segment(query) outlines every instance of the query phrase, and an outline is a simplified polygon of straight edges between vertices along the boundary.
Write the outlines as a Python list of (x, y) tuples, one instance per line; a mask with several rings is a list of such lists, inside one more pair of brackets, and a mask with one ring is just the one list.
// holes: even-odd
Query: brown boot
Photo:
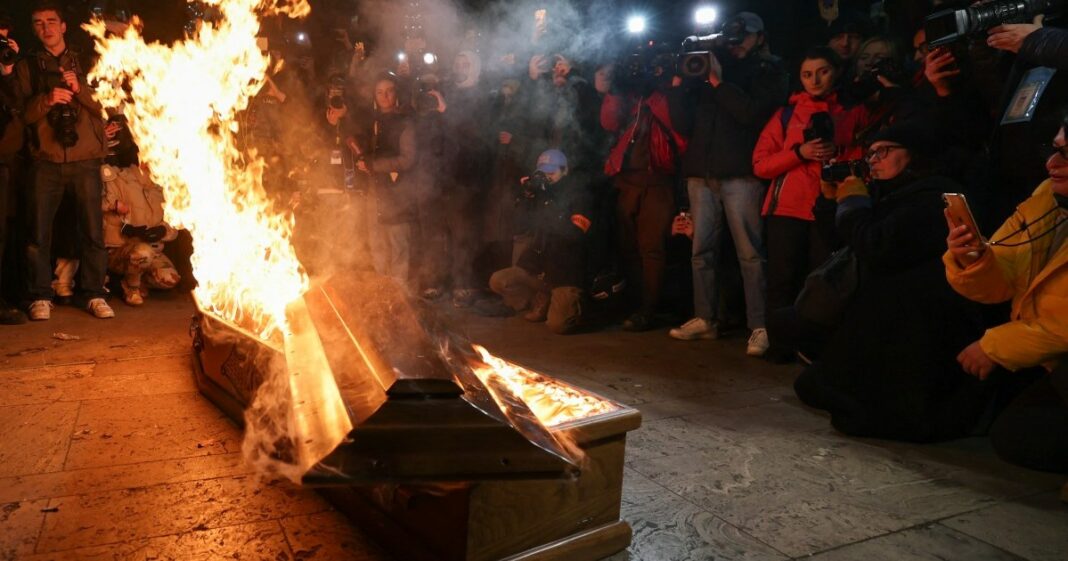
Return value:
[(536, 323), (546, 321), (548, 313), (550, 301), (550, 294), (540, 290), (534, 297), (529, 311), (523, 316), (525, 320)]

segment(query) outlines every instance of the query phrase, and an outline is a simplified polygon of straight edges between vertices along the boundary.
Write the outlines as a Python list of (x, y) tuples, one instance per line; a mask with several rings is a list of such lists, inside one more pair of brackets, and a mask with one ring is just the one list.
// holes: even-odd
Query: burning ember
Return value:
[(550, 428), (577, 420), (595, 416), (613, 411), (618, 408), (613, 404), (582, 392), (539, 374), (530, 371), (492, 355), (483, 347), (474, 344), (475, 351), (481, 356), (482, 364), (476, 364), (472, 366), (473, 371), (486, 386), (491, 388), (490, 378), (494, 377), (504, 382), (507, 387), (527, 405), (542, 424)]

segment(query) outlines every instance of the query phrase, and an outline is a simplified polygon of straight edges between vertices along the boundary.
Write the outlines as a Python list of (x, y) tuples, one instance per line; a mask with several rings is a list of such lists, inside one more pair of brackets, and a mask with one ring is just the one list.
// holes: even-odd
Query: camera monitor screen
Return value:
[(960, 28), (958, 14), (956, 10), (946, 10), (928, 16), (925, 21), (925, 31), (928, 44), (932, 47), (937, 47), (956, 40), (964, 31)]

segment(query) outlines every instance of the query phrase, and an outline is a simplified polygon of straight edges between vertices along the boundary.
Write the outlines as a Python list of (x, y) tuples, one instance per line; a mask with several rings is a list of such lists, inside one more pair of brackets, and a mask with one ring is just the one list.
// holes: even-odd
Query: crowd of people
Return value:
[[(653, 330), (683, 307), (687, 317), (664, 335), (685, 341), (712, 339), (745, 326), (748, 355), (802, 365), (795, 389), (802, 402), (830, 413), (834, 426), (847, 434), (916, 441), (942, 440), (989, 432), (1004, 458), (1038, 469), (1068, 472), (1068, 188), (1067, 95), (1068, 31), (1041, 22), (1003, 23), (958, 41), (928, 37), (920, 19), (907, 34), (845, 12), (829, 20), (824, 39), (788, 60), (777, 56), (761, 15), (745, 11), (729, 15), (709, 46), (698, 76), (679, 63), (678, 50), (647, 41), (622, 56), (573, 53), (564, 38), (539, 33), (506, 57), (481, 55), (477, 32), (465, 35), (449, 62), (438, 60), (421, 37), (407, 36), (399, 53), (376, 52), (346, 36), (347, 52), (315, 53), (315, 37), (290, 40), (284, 26), (268, 23), (261, 47), (277, 63), (241, 120), (243, 148), (267, 161), (266, 188), (279, 206), (296, 217), (296, 250), (314, 276), (365, 270), (393, 278), (417, 297), (490, 315), (519, 315), (563, 335), (621, 324), (623, 331)], [(128, 306), (142, 305), (149, 291), (195, 282), (166, 244), (180, 235), (163, 221), (163, 194), (140, 165), (120, 114), (106, 120), (85, 79), (91, 55), (66, 46), (63, 10), (46, 0), (33, 8), (32, 27), (39, 44), (1, 62), (5, 126), (0, 155), (0, 212), (19, 233), (0, 237), (20, 271), (5, 270), (4, 295), (27, 306), (3, 306), (0, 323), (48, 320), (55, 299), (72, 297), (98, 318), (113, 317), (106, 280)], [(946, 194), (967, 194), (971, 214), (947, 210)], [(14, 22), (0, 18), (0, 35), (8, 37)]]

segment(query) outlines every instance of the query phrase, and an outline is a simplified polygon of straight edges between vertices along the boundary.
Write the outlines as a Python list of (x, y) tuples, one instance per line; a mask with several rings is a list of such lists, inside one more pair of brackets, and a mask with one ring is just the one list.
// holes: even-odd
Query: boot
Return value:
[(550, 302), (550, 295), (548, 292), (540, 291), (535, 294), (529, 311), (524, 315), (524, 319), (530, 322), (542, 322), (546, 321)]

